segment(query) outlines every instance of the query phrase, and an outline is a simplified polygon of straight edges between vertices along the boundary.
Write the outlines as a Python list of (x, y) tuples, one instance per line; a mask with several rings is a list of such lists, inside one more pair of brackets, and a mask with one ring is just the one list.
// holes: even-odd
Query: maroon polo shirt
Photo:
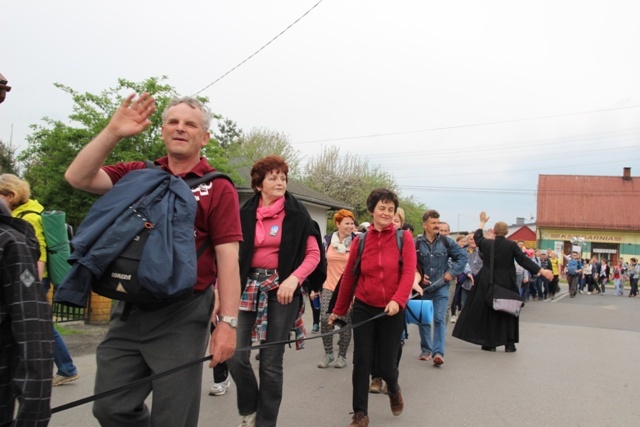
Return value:
[[(242, 232), (239, 215), (239, 201), (237, 192), (234, 186), (227, 179), (217, 179), (192, 189), (198, 203), (195, 222), (196, 248), (200, 247), (209, 238), (210, 244), (198, 259), (197, 280), (193, 290), (200, 291), (205, 290), (215, 282), (217, 277), (217, 270), (214, 247), (221, 244), (242, 241)], [(140, 161), (109, 165), (102, 168), (108, 175), (114, 184), (130, 171), (145, 168), (145, 163)], [(210, 166), (205, 158), (201, 157), (200, 161), (190, 172), (176, 176), (184, 177), (192, 175), (201, 176), (215, 169)], [(172, 173), (168, 166), (168, 160), (166, 156), (156, 160), (163, 170)]]

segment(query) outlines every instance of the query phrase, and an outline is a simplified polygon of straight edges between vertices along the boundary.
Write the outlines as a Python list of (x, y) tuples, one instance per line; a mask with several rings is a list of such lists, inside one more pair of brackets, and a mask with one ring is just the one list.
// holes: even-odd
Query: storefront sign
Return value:
[(594, 234), (582, 235), (559, 233), (549, 233), (549, 239), (571, 241), (575, 237), (583, 237), (584, 241), (597, 242), (604, 242), (619, 243), (623, 242), (623, 238), (620, 236), (614, 236), (603, 234)]
[(616, 254), (618, 251), (615, 249), (593, 248), (595, 249), (591, 250), (595, 253), (601, 253)]

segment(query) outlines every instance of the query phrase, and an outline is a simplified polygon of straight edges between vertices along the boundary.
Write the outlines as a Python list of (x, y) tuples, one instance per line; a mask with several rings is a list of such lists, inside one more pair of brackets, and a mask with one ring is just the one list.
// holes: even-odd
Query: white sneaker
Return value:
[(453, 315), (450, 320), (450, 323), (456, 323), (457, 319), (457, 316), (455, 315)]
[(328, 353), (330, 354), (325, 354), (321, 362), (319, 363), (318, 363), (317, 367), (322, 369), (327, 368), (330, 364), (334, 362), (334, 354), (332, 353)]
[(209, 392), (210, 397), (211, 396), (220, 396), (224, 395), (227, 391), (230, 385), (230, 376), (228, 376), (226, 380), (220, 383), (214, 383), (211, 388)]
[(241, 423), (238, 427), (255, 427), (256, 425), (256, 414), (255, 412), (253, 413), (242, 417)]

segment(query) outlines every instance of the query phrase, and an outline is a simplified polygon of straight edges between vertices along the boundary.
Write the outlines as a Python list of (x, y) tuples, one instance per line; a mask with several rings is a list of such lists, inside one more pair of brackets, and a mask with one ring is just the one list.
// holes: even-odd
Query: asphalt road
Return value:
[[(392, 416), (386, 395), (369, 395), (371, 426), (635, 426), (640, 424), (640, 385), (637, 372), (640, 349), (640, 298), (615, 297), (609, 288), (606, 295), (579, 295), (573, 299), (564, 294), (554, 301), (529, 302), (523, 310), (520, 326), (521, 341), (515, 354), (506, 354), (501, 347), (495, 354), (482, 351), (478, 347), (453, 338), (449, 326), (444, 366), (439, 368), (417, 359), (419, 352), (419, 336), (415, 326), (411, 325), (400, 368), (400, 380), (405, 402), (404, 414), (397, 417)], [(351, 353), (345, 369), (320, 369), (316, 367), (323, 353), (321, 340), (308, 340), (306, 350), (287, 349), (285, 353), (285, 386), (279, 421), (280, 426), (346, 426), (350, 423), (351, 399)], [(235, 385), (225, 396), (213, 397), (207, 395), (211, 382), (211, 371), (205, 366), (199, 426), (236, 426), (240, 423), (236, 408)], [(82, 376), (77, 382), (53, 389), (53, 407), (92, 395), (95, 355), (87, 353), (74, 358)], [(54, 414), (50, 426), (89, 427), (99, 425), (91, 414), (90, 403)]]

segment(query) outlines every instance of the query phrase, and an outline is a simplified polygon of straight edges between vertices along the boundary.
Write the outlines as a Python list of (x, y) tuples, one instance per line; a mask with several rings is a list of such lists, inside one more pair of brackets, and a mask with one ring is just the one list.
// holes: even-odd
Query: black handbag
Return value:
[(520, 313), (523, 303), (519, 293), (507, 288), (494, 284), (494, 265), (495, 251), (494, 249), (495, 241), (492, 240), (490, 254), (490, 274), (491, 282), (492, 308), (496, 311), (503, 312), (518, 317)]

